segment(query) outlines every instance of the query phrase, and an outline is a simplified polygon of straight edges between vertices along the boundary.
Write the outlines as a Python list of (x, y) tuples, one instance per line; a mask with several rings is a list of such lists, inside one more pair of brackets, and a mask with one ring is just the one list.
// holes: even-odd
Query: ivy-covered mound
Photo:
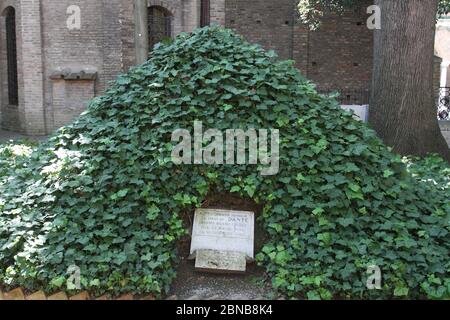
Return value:
[[(237, 193), (264, 205), (264, 211), (260, 218), (271, 239), (256, 259), (266, 268), (276, 290), (294, 297), (323, 298), (365, 298), (401, 296), (441, 298), (449, 295), (449, 189), (436, 186), (428, 180), (419, 182), (410, 175), (400, 158), (392, 154), (366, 125), (354, 120), (350, 114), (340, 109), (334, 100), (320, 96), (315, 89), (293, 66), (293, 62), (275, 62), (274, 55), (246, 42), (228, 30), (212, 27), (181, 35), (172, 42), (158, 46), (149, 61), (121, 76), (103, 96), (94, 100), (87, 111), (73, 124), (62, 129), (28, 158), (15, 157), (0, 179), (0, 271), (3, 284), (50, 291), (66, 285), (67, 271), (72, 266), (80, 267), (82, 288), (98, 293), (164, 293), (175, 276), (177, 239), (185, 234), (180, 215), (200, 205), (207, 195), (219, 192)], [(171, 133), (178, 128), (192, 130), (195, 119), (203, 122), (204, 130), (212, 127), (222, 131), (233, 128), (280, 129), (280, 173), (273, 176), (262, 176), (255, 165), (175, 165), (171, 160)], [(382, 271), (382, 290), (371, 290), (366, 288), (367, 268), (376, 264)]]

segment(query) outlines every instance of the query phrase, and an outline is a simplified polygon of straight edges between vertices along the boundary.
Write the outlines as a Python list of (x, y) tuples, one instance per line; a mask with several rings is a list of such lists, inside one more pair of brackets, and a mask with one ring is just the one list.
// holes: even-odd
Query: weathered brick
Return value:
[(39, 291), (35, 293), (26, 297), (26, 300), (39, 300), (37, 301), (43, 300), (47, 300), (47, 298), (44, 292), (43, 291)]
[(90, 300), (90, 297), (88, 292), (82, 292), (74, 296), (70, 297), (69, 301), (70, 300)]
[(259, 0), (227, 0), (226, 11), (226, 26), (235, 30), (246, 37), (249, 41), (260, 44), (265, 48), (276, 51), (282, 59), (293, 59), (303, 74), (316, 83), (320, 89), (335, 89), (339, 88), (356, 90), (369, 88), (371, 80), (373, 56), (373, 32), (367, 28), (366, 21), (368, 17), (365, 10), (373, 1), (365, 0), (354, 10), (348, 11), (341, 16), (336, 14), (326, 14), (322, 19), (321, 27), (315, 31), (311, 31), (299, 21), (295, 11), (299, 0), (279, 0), (275, 1)]
[(127, 295), (123, 295), (116, 299), (117, 300), (134, 300), (134, 296), (130, 294), (125, 294)]
[(55, 300), (59, 301), (64, 300), (68, 300), (68, 299), (67, 295), (63, 292), (58, 292), (60, 293), (57, 293), (48, 297), (47, 300)]
[(4, 293), (4, 299), (7, 300), (25, 300), (25, 296), (22, 289), (20, 288), (18, 288), (6, 293)]

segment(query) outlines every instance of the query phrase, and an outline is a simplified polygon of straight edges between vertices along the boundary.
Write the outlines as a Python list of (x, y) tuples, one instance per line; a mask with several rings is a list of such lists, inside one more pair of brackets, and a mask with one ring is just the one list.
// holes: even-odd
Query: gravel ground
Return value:
[(0, 143), (9, 142), (7, 141), (14, 140), (26, 140), (39, 141), (43, 141), (48, 138), (45, 136), (28, 136), (13, 132), (2, 130), (0, 130)]
[(279, 298), (264, 284), (265, 275), (263, 271), (254, 265), (248, 265), (246, 273), (241, 275), (225, 274), (210, 274), (196, 271), (194, 265), (194, 261), (183, 260), (179, 265), (177, 278), (174, 282), (170, 293), (167, 299), (174, 300), (266, 300)]

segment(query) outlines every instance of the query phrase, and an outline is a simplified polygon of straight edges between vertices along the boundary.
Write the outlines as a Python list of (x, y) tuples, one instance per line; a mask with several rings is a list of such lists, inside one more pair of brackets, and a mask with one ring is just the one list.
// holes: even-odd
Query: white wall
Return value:
[(355, 119), (366, 122), (368, 122), (369, 118), (369, 106), (367, 105), (342, 105), (341, 107), (345, 110), (349, 111), (353, 111), (355, 115)]

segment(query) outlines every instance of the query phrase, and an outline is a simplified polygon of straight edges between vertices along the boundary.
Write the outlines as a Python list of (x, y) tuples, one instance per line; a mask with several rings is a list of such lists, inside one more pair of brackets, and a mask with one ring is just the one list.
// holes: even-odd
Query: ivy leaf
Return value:
[(394, 291), (394, 296), (399, 297), (407, 296), (409, 292), (409, 289), (406, 287), (401, 286), (397, 286)]
[(355, 221), (354, 218), (350, 217), (348, 218), (340, 218), (337, 220), (339, 224), (343, 226), (343, 227), (347, 227), (353, 224), (354, 224)]
[(331, 240), (332, 238), (331, 233), (327, 232), (323, 233), (321, 233), (317, 235), (317, 239), (322, 242), (323, 242), (323, 244), (327, 246), (331, 244)]
[(152, 206), (148, 208), (147, 213), (147, 219), (151, 221), (153, 221), (159, 216), (160, 210), (156, 205), (152, 205)]
[(324, 213), (326, 211), (323, 208), (319, 207), (317, 208), (312, 211), (313, 215), (318, 216)]
[(54, 278), (51, 282), (50, 284), (54, 287), (57, 288), (61, 288), (64, 284), (66, 280), (65, 277), (61, 276), (60, 277)]
[(275, 223), (273, 223), (268, 226), (273, 229), (278, 233), (279, 233), (283, 230), (283, 226), (281, 224)]
[(223, 107), (225, 112), (229, 111), (233, 109), (233, 106), (228, 104), (224, 104)]
[(388, 178), (394, 175), (395, 173), (391, 170), (388, 169), (383, 172), (383, 176), (384, 178)]
[(239, 186), (233, 186), (230, 191), (232, 193), (237, 193), (241, 191), (241, 187)]
[(317, 301), (321, 300), (321, 298), (319, 294), (315, 291), (309, 291), (308, 290), (307, 295), (308, 300)]
[(100, 281), (99, 279), (95, 279), (91, 281), (90, 280), (90, 284), (89, 282), (90, 287), (99, 287), (100, 285)]
[(127, 193), (128, 195), (129, 189), (123, 189), (116, 193), (111, 196), (111, 200), (115, 200), (126, 197)]
[(256, 190), (256, 186), (251, 185), (247, 185), (246, 187), (245, 185), (244, 192), (245, 190), (251, 199), (254, 195)]

